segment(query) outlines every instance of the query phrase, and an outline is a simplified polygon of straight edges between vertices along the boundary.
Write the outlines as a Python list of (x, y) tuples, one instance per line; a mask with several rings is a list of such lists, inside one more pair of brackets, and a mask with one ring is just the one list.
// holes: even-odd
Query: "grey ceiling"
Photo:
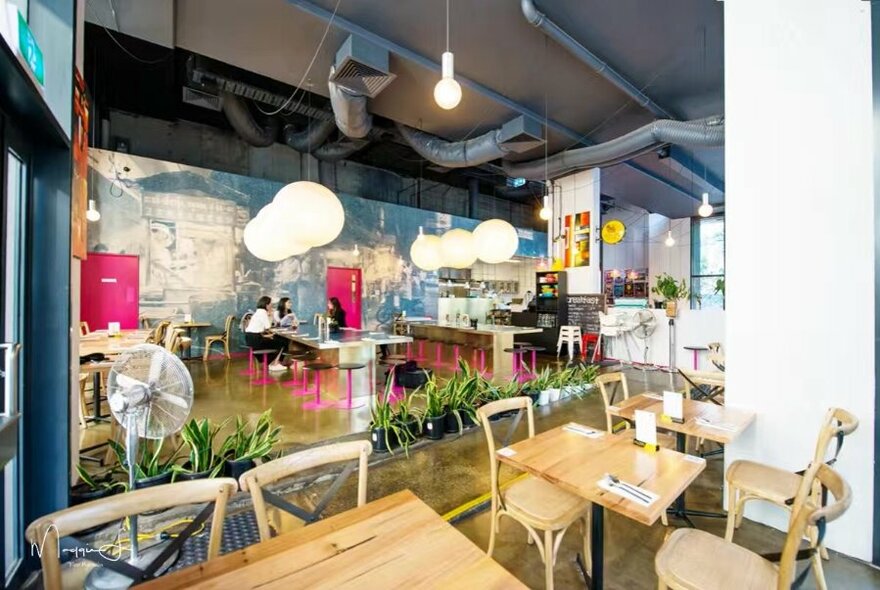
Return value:
[[(687, 119), (723, 113), (723, 4), (713, 0), (536, 0), (539, 9), (677, 117)], [(519, 0), (451, 0), (451, 48), (456, 57), (456, 72), (536, 112), (543, 113), (546, 100), (549, 118), (596, 141), (607, 140), (651, 121), (648, 113), (526, 21), (522, 15)], [(299, 85), (328, 23), (285, 0), (176, 0), (173, 37), (178, 46), (293, 85)], [(443, 111), (433, 103), (432, 92), (438, 73), (394, 54), (390, 66), (398, 78), (369, 105), (373, 112), (455, 141), (497, 127), (519, 113), (465, 86), (462, 103), (452, 111)], [(445, 44), (444, 0), (339, 0), (338, 16), (438, 63)], [(634, 161), (643, 172), (628, 166), (612, 166), (603, 175), (603, 193), (672, 216), (693, 215), (696, 203), (682, 192), (699, 193), (691, 173), (649, 154)], [(334, 26), (330, 28), (308, 76), (316, 93), (327, 95), (326, 77), (334, 54), (348, 33)], [(680, 153), (694, 160), (693, 169), (723, 188), (723, 149)], [(553, 130), (549, 133), (550, 153), (571, 147), (576, 141)], [(313, 5), (332, 12), (338, 0), (309, 0)], [(542, 157), (542, 147), (519, 159)], [(711, 195), (715, 203), (724, 199), (720, 192)]]

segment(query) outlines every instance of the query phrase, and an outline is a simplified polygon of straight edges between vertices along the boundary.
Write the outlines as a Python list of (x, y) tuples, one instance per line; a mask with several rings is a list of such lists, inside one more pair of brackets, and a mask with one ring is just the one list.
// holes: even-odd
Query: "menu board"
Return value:
[(582, 333), (587, 334), (587, 333), (598, 334), (600, 330), (600, 312), (604, 312), (605, 308), (605, 294), (569, 294), (565, 296), (566, 318), (562, 325), (575, 325), (581, 327)]

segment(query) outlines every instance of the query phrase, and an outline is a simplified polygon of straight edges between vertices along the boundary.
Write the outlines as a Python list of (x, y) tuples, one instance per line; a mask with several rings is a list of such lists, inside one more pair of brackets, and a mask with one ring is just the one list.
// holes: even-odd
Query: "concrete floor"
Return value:
[[(280, 384), (256, 387), (247, 385), (247, 378), (237, 375), (245, 363), (236, 360), (189, 363), (197, 391), (193, 415), (223, 418), (238, 413), (253, 416), (271, 406), (276, 419), (284, 426), (284, 444), (292, 450), (331, 439), (366, 438), (369, 410), (304, 412), (300, 408), (303, 398), (293, 398)], [(421, 442), (410, 450), (409, 456), (372, 455), (369, 477), (369, 499), (375, 499), (403, 489), (410, 489), (440, 514), (446, 514), (488, 492), (488, 454), (483, 430), (476, 428), (436, 443)], [(656, 588), (653, 559), (668, 529), (659, 523), (649, 528), (608, 511), (606, 515), (606, 585), (607, 589)], [(496, 547), (495, 559), (530, 587), (543, 588), (543, 566), (536, 548), (526, 544), (525, 530), (513, 521), (504, 520)], [(536, 430), (540, 432), (571, 421), (604, 429), (604, 414), (601, 398), (595, 393), (582, 400), (565, 400), (536, 411)], [(832, 552), (831, 560), (824, 565), (830, 588), (880, 588), (880, 570)], [(707, 469), (688, 490), (688, 507), (698, 509), (721, 511), (722, 459), (710, 459)], [(556, 568), (556, 588), (584, 587), (574, 560), (582, 545), (578, 530), (571, 530), (564, 539)], [(779, 551), (784, 537), (780, 532), (746, 520), (734, 539), (739, 543), (758, 552)], [(314, 505), (330, 484), (327, 470), (309, 474), (287, 493), (290, 500), (303, 506)], [(487, 547), (489, 524), (487, 511), (472, 511), (454, 520), (456, 527), (481, 548)], [(668, 375), (628, 370), (631, 393), (668, 388)], [(327, 509), (326, 514), (342, 511), (355, 505), (355, 478), (351, 479)], [(722, 536), (724, 519), (698, 519), (694, 521), (699, 528)], [(101, 437), (106, 427), (90, 427), (89, 443)], [(494, 424), (502, 437), (511, 421), (507, 419)], [(503, 465), (501, 473), (502, 482), (518, 475)], [(290, 519), (280, 517), (282, 530), (299, 526)], [(814, 587), (812, 576), (803, 587)], [(524, 436), (526, 430), (521, 425), (518, 437)], [(683, 525), (672, 519), (671, 526)]]

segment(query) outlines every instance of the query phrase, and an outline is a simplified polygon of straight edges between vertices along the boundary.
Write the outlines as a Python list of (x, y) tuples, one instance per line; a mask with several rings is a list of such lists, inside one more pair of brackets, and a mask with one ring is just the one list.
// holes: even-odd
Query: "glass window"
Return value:
[(697, 218), (692, 222), (691, 259), (691, 309), (697, 309), (724, 308), (725, 246), (725, 221), (723, 215), (705, 218)]

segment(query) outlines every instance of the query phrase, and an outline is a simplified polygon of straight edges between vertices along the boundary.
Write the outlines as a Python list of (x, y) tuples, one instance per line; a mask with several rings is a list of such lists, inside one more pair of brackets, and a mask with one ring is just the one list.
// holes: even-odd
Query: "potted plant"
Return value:
[(545, 367), (543, 370), (533, 376), (523, 387), (527, 391), (529, 396), (536, 400), (536, 405), (547, 405), (550, 401), (551, 390), (554, 384), (554, 377), (549, 367)]
[(461, 433), (464, 428), (476, 425), (476, 408), (480, 393), (480, 376), (470, 370), (466, 362), (460, 361), (460, 371), (444, 383), (443, 392), (447, 413), (445, 424), (446, 433)]
[(569, 394), (580, 398), (589, 390), (594, 387), (594, 382), (598, 372), (597, 366), (583, 364), (572, 368), (567, 388)]
[[(389, 378), (386, 383), (385, 393), (375, 404), (371, 411), (370, 436), (374, 452), (393, 454), (393, 450), (397, 447), (402, 447), (407, 455), (409, 444), (415, 439), (407, 424), (401, 421), (400, 416), (392, 403), (393, 391), (393, 378)], [(409, 410), (405, 408), (405, 413), (409, 416)]]
[(81, 481), (70, 489), (71, 505), (76, 505), (106, 497), (125, 490), (126, 486), (122, 482), (114, 480), (112, 470), (99, 477), (95, 477), (88, 473), (81, 464), (77, 464), (75, 468)]
[(422, 426), (423, 412), (419, 409), (415, 408), (413, 403), (416, 395), (415, 392), (405, 392), (403, 396), (398, 402), (395, 411), (395, 418), (400, 427), (404, 429), (409, 435), (409, 442), (415, 441), (422, 433)]
[(200, 420), (193, 418), (186, 423), (181, 431), (181, 438), (189, 450), (188, 459), (184, 465), (174, 465), (173, 469), (176, 474), (175, 479), (184, 481), (214, 477), (218, 475), (224, 467), (223, 456), (214, 452), (214, 440), (221, 429), (227, 424), (228, 420), (215, 425), (207, 417)]
[(652, 293), (660, 296), (665, 300), (666, 314), (669, 318), (677, 316), (677, 301), (688, 297), (688, 291), (686, 283), (684, 279), (678, 282), (668, 274), (664, 273), (657, 276), (657, 284), (651, 290)]
[(255, 460), (267, 456), (280, 439), (281, 426), (276, 426), (269, 410), (262, 413), (252, 429), (240, 415), (236, 416), (236, 421), (233, 433), (226, 438), (218, 454), (225, 459), (225, 471), (227, 476), (237, 479), (245, 472), (256, 465)]
[[(179, 457), (180, 445), (175, 449), (168, 458), (162, 459), (162, 451), (165, 439), (141, 441), (138, 450), (138, 456), (134, 465), (135, 489), (143, 489), (169, 483), (173, 480), (174, 473), (173, 466)], [(129, 482), (129, 468), (126, 458), (125, 447), (115, 440), (108, 440), (108, 444), (116, 456), (118, 463), (117, 472), (124, 474), (123, 486), (128, 492)]]
[(417, 390), (424, 399), (425, 403), (423, 415), (423, 429), (428, 439), (433, 440), (438, 440), (442, 439), (445, 433), (445, 421), (447, 413), (443, 397), (435, 376), (431, 375), (425, 383)]

